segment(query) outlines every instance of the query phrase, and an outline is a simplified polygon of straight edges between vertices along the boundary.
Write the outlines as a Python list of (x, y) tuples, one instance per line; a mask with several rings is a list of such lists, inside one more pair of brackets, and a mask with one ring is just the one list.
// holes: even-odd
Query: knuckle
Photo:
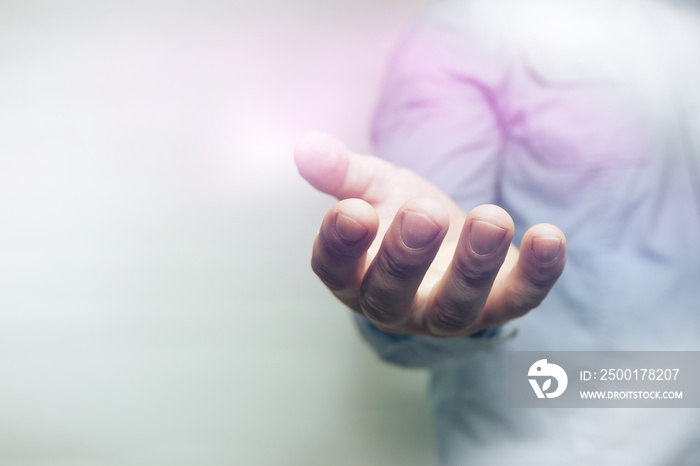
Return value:
[(490, 285), (498, 271), (482, 269), (475, 267), (463, 258), (455, 257), (453, 269), (457, 280), (471, 288), (480, 289)]
[(414, 278), (419, 268), (416, 264), (413, 264), (400, 260), (392, 254), (385, 253), (377, 256), (377, 265), (384, 274), (398, 282), (402, 282)]
[(312, 260), (311, 266), (312, 270), (329, 290), (334, 291), (338, 291), (344, 289), (345, 285), (344, 281), (331, 271), (326, 264), (318, 260)]
[(526, 278), (531, 287), (537, 290), (541, 293), (546, 293), (550, 289), (551, 289), (559, 277), (559, 273), (554, 273), (550, 270), (546, 270), (538, 273), (530, 274)]
[(326, 235), (322, 235), (320, 239), (321, 241), (321, 246), (323, 250), (328, 257), (330, 259), (337, 262), (342, 262), (352, 258), (353, 256), (352, 249), (347, 246), (340, 243), (331, 239)]
[(320, 249), (326, 257), (329, 260), (340, 264), (355, 260), (363, 255), (369, 245), (365, 242), (361, 241), (355, 244), (349, 244), (344, 242), (334, 235), (327, 232), (321, 231), (318, 238)]
[(531, 264), (524, 268), (524, 275), (526, 280), (533, 286), (542, 289), (548, 289), (552, 287), (562, 273), (565, 265), (561, 262), (555, 262), (543, 265), (539, 264)]
[(433, 313), (431, 315), (429, 321), (429, 327), (437, 333), (444, 334), (449, 334), (458, 333), (466, 329), (472, 324), (475, 319), (472, 313), (459, 310), (456, 306), (442, 306)]
[(508, 307), (515, 317), (517, 317), (524, 314), (540, 305), (546, 296), (547, 292), (527, 286), (520, 285), (522, 286), (512, 287), (507, 296)]
[(403, 322), (403, 316), (399, 313), (384, 299), (373, 293), (362, 292), (360, 296), (360, 307), (366, 317), (370, 320), (385, 326), (393, 326)]

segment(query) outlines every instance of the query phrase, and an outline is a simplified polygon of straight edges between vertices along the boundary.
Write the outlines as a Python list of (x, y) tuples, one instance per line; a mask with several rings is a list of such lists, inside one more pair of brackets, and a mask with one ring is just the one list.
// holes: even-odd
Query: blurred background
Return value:
[(357, 151), (369, 151), (368, 126), (389, 49), (428, 0), (236, 0), (0, 1), (0, 465), (433, 465), (433, 437), (425, 394), (426, 374), (394, 368), (379, 362), (357, 334), (349, 316), (313, 275), (308, 264), (313, 237), (332, 199), (314, 191), (297, 175), (292, 158), (293, 143), (307, 130), (320, 129), (333, 133)]

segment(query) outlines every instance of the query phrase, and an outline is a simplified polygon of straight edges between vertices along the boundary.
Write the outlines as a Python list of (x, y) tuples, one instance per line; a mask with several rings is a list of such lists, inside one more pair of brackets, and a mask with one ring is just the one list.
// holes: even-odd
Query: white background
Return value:
[(434, 448), (422, 374), (380, 364), (356, 333), (348, 314), (313, 277), (308, 264), (312, 239), (331, 199), (313, 191), (297, 175), (291, 156), (294, 141), (309, 128), (333, 132), (355, 149), (368, 152), (368, 122), (389, 48), (427, 1), (314, 0), (56, 1), (0, 1), (0, 465), (432, 465)]

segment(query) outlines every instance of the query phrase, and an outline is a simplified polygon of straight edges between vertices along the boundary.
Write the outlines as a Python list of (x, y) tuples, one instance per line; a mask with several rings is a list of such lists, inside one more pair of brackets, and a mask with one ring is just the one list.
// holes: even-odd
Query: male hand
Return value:
[(481, 205), (465, 214), (451, 198), (418, 174), (374, 157), (351, 153), (342, 143), (323, 133), (309, 133), (298, 143), (294, 155), (299, 172), (314, 187), (339, 199), (325, 216), (313, 247), (312, 269), (339, 300), (386, 332), (447, 337), (468, 335), (503, 324), (526, 313), (540, 304), (563, 271), (566, 256), (565, 237), (557, 227), (546, 223), (533, 226), (525, 233), (519, 249), (512, 244), (514, 224), (507, 212), (494, 205)]

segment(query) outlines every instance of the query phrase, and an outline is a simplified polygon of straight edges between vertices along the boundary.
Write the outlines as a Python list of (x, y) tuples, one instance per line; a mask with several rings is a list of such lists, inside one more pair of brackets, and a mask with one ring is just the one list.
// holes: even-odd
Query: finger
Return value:
[(496, 205), (483, 205), (475, 208), (467, 215), (451, 264), (436, 290), (426, 311), (425, 324), (431, 334), (441, 336), (450, 336), (464, 333), (480, 315), (499, 270), (504, 261), (514, 233), (513, 221), (506, 211)]
[(360, 303), (363, 313), (369, 320), (383, 328), (394, 329), (402, 326), (411, 316), (415, 294), (426, 272), (434, 258), (449, 227), (449, 216), (443, 207), (436, 201), (427, 198), (413, 200), (402, 206), (387, 231), (377, 254), (366, 272), (361, 286)]
[(359, 312), (358, 298), (360, 285), (366, 266), (366, 253), (376, 235), (379, 223), (376, 211), (367, 203), (358, 199), (350, 199), (339, 202), (330, 209), (324, 218), (319, 232), (314, 243), (312, 258), (312, 269), (325, 285), (344, 303)]
[(346, 146), (336, 139), (324, 133), (314, 132), (304, 136), (295, 147), (294, 154), (295, 162), (300, 174), (313, 186), (323, 192), (334, 196), (339, 199), (354, 198), (360, 198), (372, 202), (381, 200), (387, 188), (387, 181), (391, 179), (397, 170), (396, 166), (375, 157), (355, 154), (349, 151)]
[(495, 327), (513, 319), (521, 316), (538, 306), (545, 298), (563, 271), (566, 260), (566, 238), (559, 228), (550, 224), (539, 224), (530, 228), (524, 235), (517, 260), (510, 272), (504, 276), (502, 283), (497, 283), (486, 305), (486, 309), (478, 323), (479, 328), (486, 328)]

